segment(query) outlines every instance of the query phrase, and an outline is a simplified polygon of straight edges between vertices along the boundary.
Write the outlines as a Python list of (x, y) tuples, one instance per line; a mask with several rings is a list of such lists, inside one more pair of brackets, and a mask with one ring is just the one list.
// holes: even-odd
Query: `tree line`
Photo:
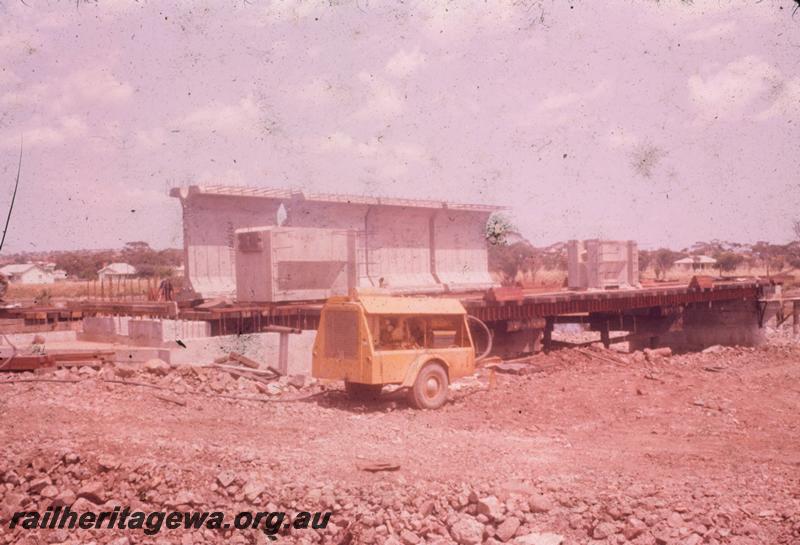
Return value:
[[(785, 244), (774, 244), (762, 241), (752, 244), (745, 244), (714, 240), (707, 242), (698, 242), (690, 247), (677, 250), (662, 248), (654, 250), (638, 250), (638, 264), (640, 273), (651, 269), (657, 279), (665, 279), (668, 272), (673, 268), (675, 261), (686, 257), (703, 255), (716, 259), (715, 267), (720, 274), (732, 272), (740, 268), (751, 270), (757, 268), (764, 269), (767, 276), (778, 274), (791, 269), (800, 269), (800, 221), (797, 226), (798, 240)], [(495, 244), (489, 244), (489, 266), (492, 271), (502, 273), (503, 277), (512, 282), (520, 273), (534, 274), (541, 270), (567, 271), (567, 255), (566, 244), (560, 243), (545, 247), (535, 247), (528, 241), (515, 234), (513, 241), (505, 241)]]
[(136, 268), (137, 276), (146, 277), (167, 277), (173, 274), (174, 268), (181, 265), (183, 258), (183, 251), (179, 249), (168, 249), (158, 250), (151, 248), (147, 242), (139, 241), (127, 242), (122, 249), (77, 250), (72, 251), (36, 252), (26, 252), (9, 255), (4, 259), (5, 264), (12, 263), (45, 262), (55, 263), (57, 269), (64, 270), (69, 278), (83, 280), (96, 279), (99, 270), (110, 263), (119, 262), (127, 263)]

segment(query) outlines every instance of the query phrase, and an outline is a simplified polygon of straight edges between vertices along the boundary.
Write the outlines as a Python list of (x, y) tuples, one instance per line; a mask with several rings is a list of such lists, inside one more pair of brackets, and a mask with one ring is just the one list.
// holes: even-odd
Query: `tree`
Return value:
[(487, 240), (491, 246), (504, 245), (508, 244), (508, 236), (516, 232), (516, 230), (509, 220), (501, 214), (493, 214), (489, 219), (485, 227), (485, 235)]
[(680, 258), (680, 254), (669, 249), (665, 248), (660, 248), (654, 252), (653, 256), (654, 268), (657, 281), (660, 276), (662, 280), (666, 278), (666, 273), (671, 269), (675, 261)]
[(523, 272), (531, 272), (535, 273), (542, 265), (542, 259), (539, 251), (526, 241), (519, 241), (512, 244), (495, 244), (489, 246), (489, 265), (491, 269), (502, 273), (507, 284), (513, 283), (518, 273)]
[(733, 271), (742, 263), (744, 259), (742, 255), (728, 251), (720, 252), (715, 255), (717, 262), (716, 266), (721, 272), (729, 272)]
[(638, 264), (639, 272), (641, 273), (646, 271), (650, 265), (652, 261), (652, 252), (645, 250), (639, 250), (638, 257)]

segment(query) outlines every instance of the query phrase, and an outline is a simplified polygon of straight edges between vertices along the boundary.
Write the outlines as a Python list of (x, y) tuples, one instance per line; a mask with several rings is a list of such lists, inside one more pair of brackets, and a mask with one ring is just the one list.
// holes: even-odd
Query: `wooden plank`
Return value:
[(232, 351), (229, 355), (230, 359), (238, 362), (247, 367), (254, 369), (258, 369), (261, 367), (260, 363), (241, 354)]

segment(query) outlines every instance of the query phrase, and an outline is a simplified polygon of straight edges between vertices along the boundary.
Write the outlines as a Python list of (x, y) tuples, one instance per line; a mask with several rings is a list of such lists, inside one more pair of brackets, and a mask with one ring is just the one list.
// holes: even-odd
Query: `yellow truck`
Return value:
[(329, 298), (323, 308), (313, 350), (312, 375), (319, 379), (343, 380), (348, 394), (355, 398), (377, 396), (384, 385), (393, 384), (408, 388), (409, 400), (413, 406), (422, 409), (433, 409), (441, 407), (447, 399), (449, 383), (453, 380), (473, 373), (475, 369), (475, 351), (465, 309), (458, 299), (369, 295)]

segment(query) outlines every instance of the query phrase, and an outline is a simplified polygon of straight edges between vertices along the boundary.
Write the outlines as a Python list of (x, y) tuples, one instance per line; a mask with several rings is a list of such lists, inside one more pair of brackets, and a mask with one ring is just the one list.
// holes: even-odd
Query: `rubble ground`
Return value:
[[(800, 345), (776, 344), (758, 348), (720, 348), (703, 353), (665, 357), (657, 353), (625, 354), (594, 348), (539, 354), (521, 365), (481, 373), (451, 386), (450, 402), (438, 411), (412, 411), (397, 394), (363, 406), (349, 401), (340, 387), (285, 380), (273, 387), (217, 369), (163, 366), (155, 362), (144, 368), (72, 369), (46, 375), (6, 374), (0, 377), (0, 507), (3, 517), (18, 510), (45, 509), (52, 504), (72, 505), (73, 510), (110, 510), (119, 505), (147, 511), (170, 510), (275, 511), (334, 511), (327, 529), (286, 532), (276, 543), (476, 544), (716, 544), (761, 545), (800, 543)], [(176, 543), (267, 543), (261, 531), (165, 530), (152, 537), (135, 530), (10, 530), (5, 517), (0, 544), (23, 543)], [(376, 463), (395, 471), (364, 471)]]

